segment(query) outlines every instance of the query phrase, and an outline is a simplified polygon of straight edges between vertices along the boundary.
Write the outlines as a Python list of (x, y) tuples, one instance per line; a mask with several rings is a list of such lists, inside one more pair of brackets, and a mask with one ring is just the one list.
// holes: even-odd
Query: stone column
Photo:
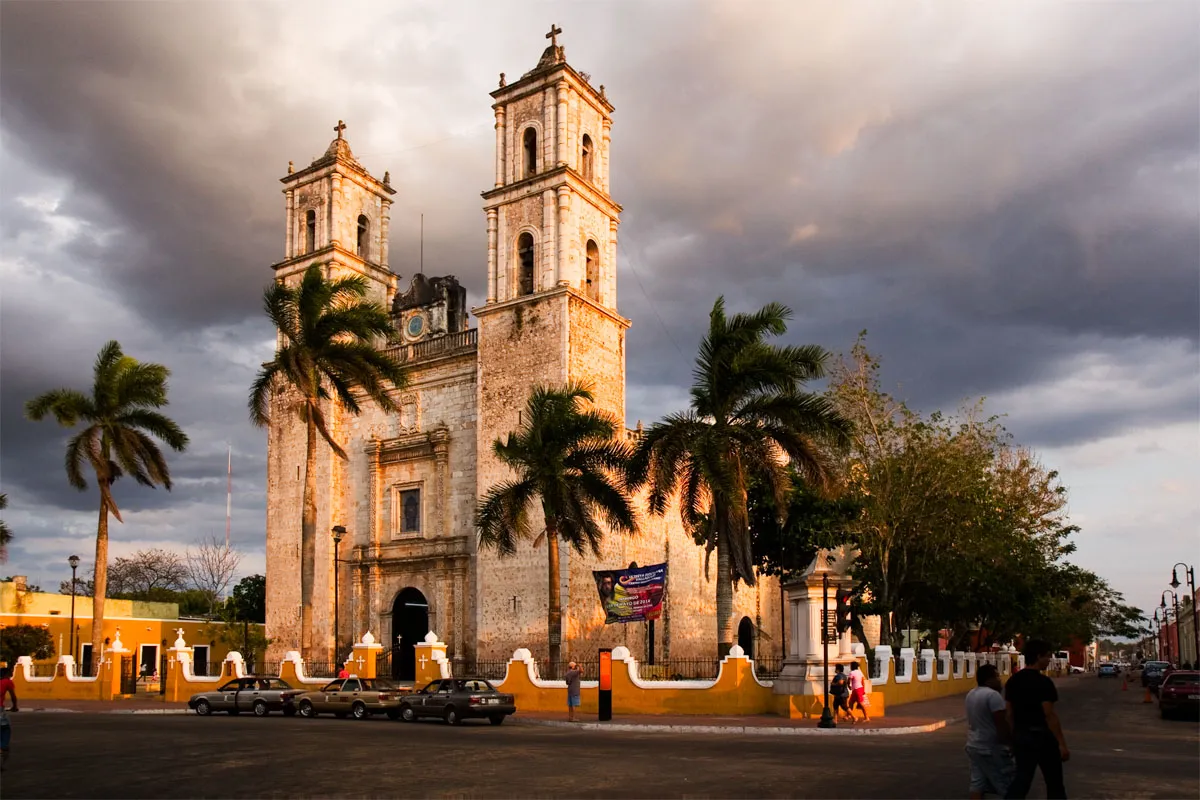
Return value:
[[(486, 210), (487, 220), (488, 260), (487, 269), (487, 303), (492, 303), (496, 301), (497, 279), (497, 241), (498, 213), (496, 208)], [(498, 169), (503, 165), (498, 164)]]
[(392, 200), (382, 199), (381, 204), (380, 239), (379, 264), (385, 268), (389, 267), (389, 240), (390, 210)]
[(435, 458), (436, 490), (437, 503), (436, 507), (437, 521), (434, 526), (434, 530), (443, 537), (449, 537), (451, 533), (449, 503), (449, 483), (447, 479), (448, 465), (448, 443), (449, 435), (447, 429), (443, 428), (433, 432), (430, 436)]
[(603, 279), (604, 295), (601, 303), (611, 308), (617, 308), (617, 275), (618, 241), (617, 235), (619, 223), (617, 219), (609, 219), (609, 239), (606, 256), (606, 262), (603, 266)]
[(496, 149), (495, 172), (495, 186), (499, 187), (505, 184), (505, 172), (504, 167), (506, 155), (505, 150), (505, 131), (506, 127), (505, 118), (505, 110), (503, 106), (496, 106), (495, 111)]
[(612, 123), (610, 119), (604, 117), (603, 121), (601, 149), (601, 167), (600, 171), (601, 181), (601, 188), (606, 193), (610, 193), (610, 176), (609, 171), (610, 161), (609, 152), (611, 145), (611, 131)]
[(556, 285), (557, 244), (556, 207), (556, 194), (554, 189), (544, 189), (543, 194), (543, 217), (541, 229), (541, 252), (542, 256), (539, 271), (542, 285), (549, 287)]
[(341, 242), (340, 218), (339, 214), (341, 203), (340, 203), (342, 188), (342, 176), (337, 172), (333, 172), (330, 177), (330, 198), (328, 216), (329, 243), (340, 246)]
[(570, 244), (568, 228), (571, 200), (571, 189), (566, 186), (560, 186), (557, 191), (558, 203), (558, 220), (556, 238), (556, 267), (554, 284), (556, 285), (563, 280), (568, 280), (568, 260), (570, 249)]
[(506, 221), (505, 206), (498, 207), (497, 234), (497, 243), (496, 295), (497, 301), (503, 301), (509, 299), (508, 274), (509, 260), (508, 249), (509, 245)]
[(294, 191), (289, 189), (285, 193), (285, 200), (287, 227), (285, 241), (285, 253), (287, 258), (292, 258), (295, 254), (294, 250), (295, 232), (295, 204)]
[(556, 100), (556, 90), (554, 86), (547, 86), (543, 94), (543, 132), (542, 139), (539, 143), (542, 154), (544, 170), (552, 169), (556, 164), (556, 132), (555, 114), (557, 109)]
[(557, 144), (555, 160), (555, 166), (561, 166), (567, 162), (568, 87), (565, 80), (557, 83)]

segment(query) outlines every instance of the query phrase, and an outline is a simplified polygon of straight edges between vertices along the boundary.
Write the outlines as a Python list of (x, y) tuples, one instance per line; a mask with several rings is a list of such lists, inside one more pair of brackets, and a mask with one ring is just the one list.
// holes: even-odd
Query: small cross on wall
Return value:
[(423, 654), (419, 660), (421, 664), (422, 669), (424, 671), (426, 663), (430, 660), (425, 656)]
[(337, 139), (343, 139), (343, 132), (347, 127), (343, 120), (339, 119), (338, 123), (334, 129), (337, 134)]
[(557, 35), (563, 33), (562, 29), (557, 27), (553, 22), (550, 31), (550, 32), (545, 35), (545, 38), (550, 39), (552, 46), (557, 47)]

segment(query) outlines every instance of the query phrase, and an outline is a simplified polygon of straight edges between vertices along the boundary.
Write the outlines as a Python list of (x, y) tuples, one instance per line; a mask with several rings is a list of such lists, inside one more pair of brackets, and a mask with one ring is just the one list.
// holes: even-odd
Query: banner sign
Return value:
[(602, 606), (606, 614), (605, 624), (636, 622), (659, 619), (662, 613), (667, 563), (616, 570), (592, 571)]

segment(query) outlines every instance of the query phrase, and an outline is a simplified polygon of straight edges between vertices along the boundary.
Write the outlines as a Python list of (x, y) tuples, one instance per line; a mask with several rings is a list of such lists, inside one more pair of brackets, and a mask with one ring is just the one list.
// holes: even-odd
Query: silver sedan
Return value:
[(189, 699), (188, 706), (203, 717), (217, 711), (224, 711), (231, 715), (249, 711), (257, 716), (265, 716), (272, 711), (280, 711), (287, 716), (295, 715), (295, 706), (282, 696), (292, 688), (287, 682), (275, 677), (245, 677), (228, 681), (216, 690), (197, 694)]

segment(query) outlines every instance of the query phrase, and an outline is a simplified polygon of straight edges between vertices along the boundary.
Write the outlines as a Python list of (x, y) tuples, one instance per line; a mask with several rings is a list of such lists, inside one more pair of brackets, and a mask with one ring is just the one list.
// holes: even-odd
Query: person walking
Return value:
[(969, 799), (980, 800), (988, 793), (1003, 797), (1012, 781), (1014, 771), (1013, 760), (1009, 746), (1011, 742), (1011, 730), (1007, 719), (1006, 704), (1001, 692), (1002, 686), (997, 666), (990, 664), (981, 665), (976, 674), (977, 686), (966, 695), (965, 705), (968, 730), (965, 750), (970, 764)]
[(1027, 666), (1011, 677), (1005, 688), (1007, 714), (1012, 728), (1015, 771), (1005, 798), (1025, 798), (1030, 790), (1036, 770), (1040, 768), (1046, 785), (1046, 797), (1050, 800), (1067, 798), (1062, 765), (1069, 760), (1070, 754), (1055, 707), (1058, 700), (1057, 689), (1052, 679), (1042, 673), (1050, 665), (1053, 649), (1047, 641), (1029, 640), (1022, 650)]
[(835, 668), (835, 674), (830, 684), (830, 694), (833, 699), (835, 720), (847, 719), (853, 723), (854, 718), (848, 707), (849, 682), (844, 670), (844, 665), (838, 664)]
[(568, 663), (568, 669), (564, 676), (566, 682), (567, 694), (568, 722), (579, 722), (578, 711), (581, 704), (581, 682), (582, 672), (577, 663), (573, 660)]
[(857, 661), (850, 665), (849, 683), (851, 695), (848, 711), (854, 721), (853, 709), (856, 705), (863, 713), (862, 722), (869, 722), (870, 718), (867, 709), (868, 702), (865, 690), (865, 679)]
[(11, 736), (11, 721), (9, 717), (6, 702), (7, 697), (11, 695), (12, 701), (11, 712), (19, 712), (17, 695), (15, 691), (15, 684), (11, 677), (11, 670), (5, 667), (0, 673), (0, 772), (5, 769), (9, 755)]

